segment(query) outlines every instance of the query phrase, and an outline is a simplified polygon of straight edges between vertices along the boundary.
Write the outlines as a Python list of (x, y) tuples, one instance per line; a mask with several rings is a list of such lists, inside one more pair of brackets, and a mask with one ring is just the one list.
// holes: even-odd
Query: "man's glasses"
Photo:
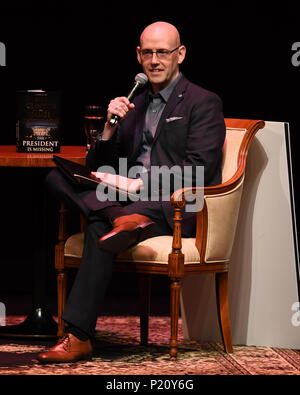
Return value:
[(180, 45), (179, 46), (172, 50), (160, 49), (153, 51), (149, 49), (140, 50), (140, 55), (143, 60), (147, 60), (152, 59), (154, 53), (155, 55), (156, 53), (157, 58), (161, 60), (168, 59), (172, 53), (178, 49), (179, 49)]

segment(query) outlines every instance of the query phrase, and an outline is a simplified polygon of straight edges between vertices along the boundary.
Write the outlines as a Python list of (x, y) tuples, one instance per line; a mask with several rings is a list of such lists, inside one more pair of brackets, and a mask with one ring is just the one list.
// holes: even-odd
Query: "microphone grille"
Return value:
[(136, 75), (135, 78), (135, 82), (138, 82), (141, 86), (145, 85), (148, 81), (148, 80), (147, 76), (143, 73), (140, 73)]

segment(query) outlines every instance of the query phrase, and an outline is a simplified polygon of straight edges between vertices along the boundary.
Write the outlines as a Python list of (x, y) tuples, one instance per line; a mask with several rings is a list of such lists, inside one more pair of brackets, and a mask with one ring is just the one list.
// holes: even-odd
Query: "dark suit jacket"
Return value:
[[(205, 186), (215, 185), (221, 182), (222, 149), (225, 137), (225, 127), (221, 100), (217, 95), (190, 82), (183, 75), (172, 92), (161, 116), (151, 148), (151, 166), (166, 166), (170, 168), (175, 165), (183, 166), (204, 166)], [(136, 97), (134, 101), (135, 107), (120, 124), (117, 131), (110, 141), (98, 142), (94, 151), (89, 154), (87, 162), (88, 166), (96, 170), (100, 165), (109, 165), (118, 169), (118, 158), (128, 158), (128, 169), (135, 164), (141, 148), (146, 110), (146, 90)], [(194, 226), (195, 215), (191, 213), (184, 213), (183, 227), (189, 232)], [(172, 225), (173, 210), (169, 202), (163, 202), (163, 210), (168, 222)], [(152, 175), (150, 170), (147, 175), (150, 185)]]

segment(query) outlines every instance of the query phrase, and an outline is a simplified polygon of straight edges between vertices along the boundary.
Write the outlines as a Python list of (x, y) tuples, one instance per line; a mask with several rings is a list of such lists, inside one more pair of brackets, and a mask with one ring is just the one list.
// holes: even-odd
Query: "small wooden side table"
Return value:
[[(16, 146), (10, 145), (0, 145), (0, 167), (43, 167), (48, 168), (55, 167), (55, 164), (52, 159), (53, 154), (43, 153), (20, 153), (16, 151)], [(61, 156), (72, 161), (82, 164), (85, 164), (86, 152), (86, 148), (82, 146), (62, 146), (60, 153), (54, 155)]]
[[(47, 260), (42, 258), (46, 251), (38, 251), (38, 259), (35, 258), (33, 278), (34, 276), (33, 287), (33, 305), (32, 310), (24, 321), (20, 324), (0, 327), (0, 337), (22, 337), (47, 338), (56, 337), (57, 331), (57, 325), (46, 306), (45, 300), (46, 284), (47, 280), (46, 275), (46, 269)], [(15, 145), (0, 145), (0, 167), (31, 168), (43, 168), (46, 170), (56, 166), (52, 159), (53, 154), (47, 153), (18, 153)], [(86, 156), (86, 147), (80, 146), (62, 146), (60, 153), (55, 154), (80, 164), (85, 164)], [(42, 210), (41, 202), (44, 200), (43, 188), (44, 190), (44, 179), (45, 175), (44, 172), (41, 178), (40, 174), (34, 182), (38, 189), (36, 200), (37, 204), (35, 206), (37, 211)], [(37, 212), (36, 214), (40, 221), (45, 221), (43, 213)], [(44, 224), (38, 222), (38, 228), (42, 230), (42, 238), (46, 236), (43, 234)], [(37, 176), (36, 173), (29, 175), (32, 177)], [(46, 242), (44, 239), (42, 245), (46, 246)], [(42, 250), (42, 246), (38, 247)]]

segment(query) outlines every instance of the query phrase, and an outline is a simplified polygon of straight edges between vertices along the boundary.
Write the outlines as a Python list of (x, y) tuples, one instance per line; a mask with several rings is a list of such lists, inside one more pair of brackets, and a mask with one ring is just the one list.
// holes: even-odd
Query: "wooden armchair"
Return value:
[[(228, 274), (229, 264), (234, 238), (243, 186), (247, 155), (252, 140), (258, 130), (264, 127), (264, 121), (236, 119), (226, 119), (226, 138), (223, 150), (222, 184), (204, 188), (204, 202), (203, 209), (197, 213), (197, 230), (195, 238), (181, 238), (181, 211), (189, 194), (200, 188), (189, 188), (176, 191), (171, 198), (174, 209), (174, 231), (173, 236), (159, 236), (148, 239), (120, 254), (116, 258), (116, 271), (140, 273), (141, 307), (140, 324), (141, 344), (148, 344), (148, 326), (151, 276), (157, 274), (170, 276), (170, 308), (171, 322), (170, 345), (170, 359), (176, 359), (178, 346), (177, 336), (180, 299), (181, 282), (185, 274), (215, 273), (216, 291), (216, 299), (220, 326), (225, 352), (233, 352), (231, 335), (228, 297)], [(80, 233), (67, 237), (66, 230), (66, 209), (61, 202), (60, 217), (59, 240), (56, 246), (55, 265), (57, 272), (58, 302), (58, 337), (62, 336), (64, 332), (64, 323), (61, 317), (64, 308), (66, 296), (67, 268), (79, 267), (82, 257), (84, 229)]]

